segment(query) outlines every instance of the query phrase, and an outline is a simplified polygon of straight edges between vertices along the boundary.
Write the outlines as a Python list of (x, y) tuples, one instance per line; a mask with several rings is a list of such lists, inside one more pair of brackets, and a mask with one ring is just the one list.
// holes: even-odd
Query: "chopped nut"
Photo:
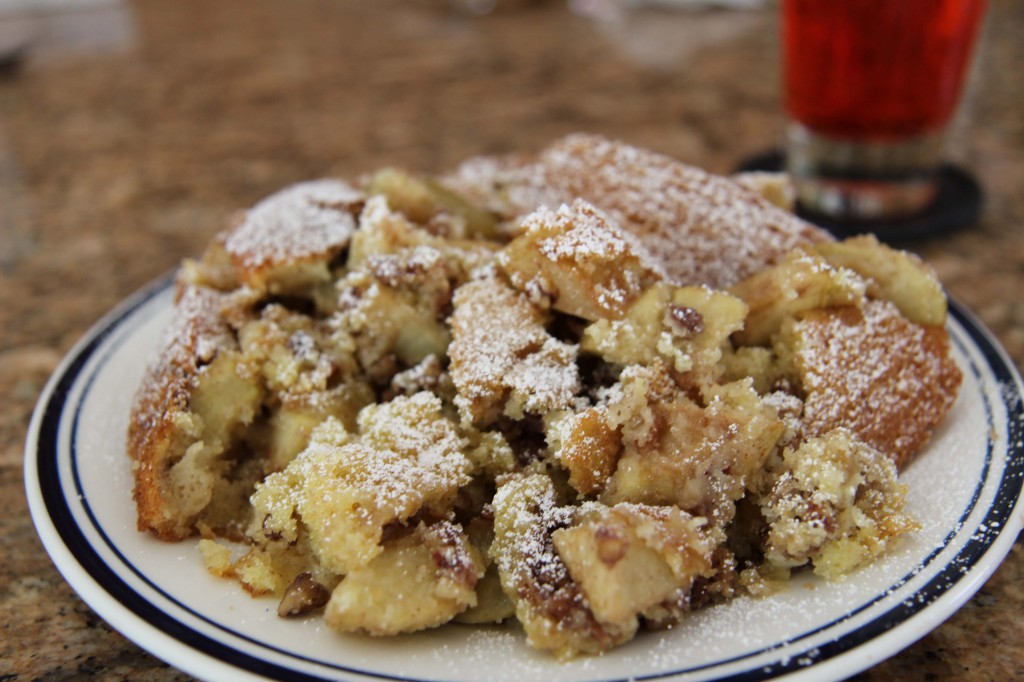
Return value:
[(278, 608), (278, 616), (283, 617), (291, 617), (300, 616), (322, 607), (326, 604), (330, 597), (330, 593), (327, 588), (313, 580), (311, 573), (300, 573), (292, 582), (285, 591)]
[(595, 533), (597, 555), (600, 561), (610, 566), (612, 566), (620, 560), (626, 555), (629, 545), (628, 539), (611, 527), (603, 526), (598, 526)]
[(674, 304), (670, 304), (668, 308), (670, 319), (682, 330), (686, 332), (688, 336), (694, 336), (701, 333), (704, 329), (704, 321), (703, 317), (699, 311), (693, 308)]

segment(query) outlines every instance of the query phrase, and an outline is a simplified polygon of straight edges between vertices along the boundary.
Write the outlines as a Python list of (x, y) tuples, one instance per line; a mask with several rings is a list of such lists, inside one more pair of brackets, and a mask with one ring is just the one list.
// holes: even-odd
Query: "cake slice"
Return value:
[(228, 532), (244, 520), (249, 492), (264, 472), (242, 444), (246, 427), (257, 417), (264, 391), (254, 372), (247, 369), (233, 332), (220, 311), (231, 304), (231, 296), (206, 288), (187, 285), (182, 289), (170, 327), (166, 329), (156, 360), (150, 365), (135, 398), (128, 433), (128, 452), (132, 458), (135, 483), (133, 495), (138, 509), (138, 529), (151, 531), (164, 540), (177, 540), (194, 534), (200, 525)]

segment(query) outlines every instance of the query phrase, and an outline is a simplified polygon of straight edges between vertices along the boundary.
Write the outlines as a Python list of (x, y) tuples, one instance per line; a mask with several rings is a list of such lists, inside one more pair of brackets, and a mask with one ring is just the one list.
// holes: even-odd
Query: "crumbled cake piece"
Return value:
[(221, 316), (221, 306), (226, 304), (227, 296), (205, 287), (185, 286), (176, 303), (177, 314), (171, 326), (165, 331), (159, 353), (136, 394), (128, 434), (128, 451), (133, 459), (134, 491), (139, 530), (150, 530), (163, 539), (180, 539), (193, 534), (199, 522), (225, 531), (245, 520), (245, 501), (262, 472), (242, 448), (243, 430), (256, 418), (264, 390), (246, 366), (230, 328)]
[(234, 570), (234, 565), (231, 556), (231, 552), (230, 548), (211, 539), (204, 538), (199, 541), (198, 548), (203, 559), (204, 564), (209, 572), (219, 577), (231, 577), (235, 575)]
[(555, 427), (558, 435), (549, 435), (548, 440), (553, 442), (553, 449), (559, 463), (569, 472), (569, 484), (581, 494), (587, 496), (595, 495), (604, 490), (615, 471), (624, 448), (621, 427), (612, 423), (607, 407), (590, 407), (578, 413), (570, 413), (562, 418)]
[(346, 274), (336, 281), (337, 310), (326, 322), (352, 340), (359, 363), (369, 377), (379, 384), (390, 380), (393, 374), (416, 365), (430, 355), (445, 356), (451, 335), (444, 319), (450, 310), (453, 290), (468, 280), (471, 272), (492, 258), (492, 250), (486, 246), (438, 239), (388, 208), (382, 197), (374, 197), (368, 201), (361, 217), (359, 232), (353, 237)]
[(624, 449), (599, 499), (606, 503), (629, 502), (656, 505), (673, 505), (696, 515), (705, 516), (718, 525), (733, 520), (735, 501), (744, 495), (747, 477), (760, 469), (783, 433), (783, 425), (773, 408), (760, 400), (748, 383), (740, 382), (709, 388), (699, 402), (668, 385), (663, 373), (639, 369), (624, 374), (620, 398), (609, 402), (609, 413), (622, 428)]
[(780, 356), (773, 347), (749, 346), (724, 347), (721, 360), (722, 380), (731, 381), (750, 379), (757, 393), (763, 397), (780, 387), (786, 390), (792, 389), (792, 370), (786, 363), (785, 348)]
[(584, 329), (581, 344), (582, 349), (599, 355), (608, 362), (624, 365), (639, 364), (649, 365), (661, 359), (672, 371), (679, 384), (695, 387), (711, 384), (718, 380), (721, 374), (720, 362), (723, 348), (727, 347), (729, 337), (743, 329), (747, 308), (743, 302), (729, 294), (704, 287), (676, 287), (658, 282), (648, 288), (627, 310), (621, 320), (598, 320)]
[(328, 588), (336, 584), (341, 576), (322, 562), (313, 547), (306, 524), (300, 519), (296, 511), (297, 501), (295, 493), (302, 485), (302, 472), (293, 462), (292, 466), (265, 478), (257, 487), (250, 499), (252, 511), (246, 537), (250, 547), (233, 565), (234, 573), (245, 590), (254, 595), (270, 594), (282, 598), (288, 586), (300, 575), (308, 574), (312, 579)]
[(498, 236), (495, 216), (486, 209), (479, 207), (448, 190), (432, 179), (415, 177), (399, 169), (387, 168), (374, 174), (367, 186), (367, 194), (384, 196), (392, 209), (405, 215), (411, 220), (428, 228), (431, 232), (454, 238), (481, 237), (488, 239)]
[(514, 286), (534, 300), (548, 302), (556, 310), (591, 321), (618, 318), (646, 287), (662, 278), (641, 244), (630, 234), (621, 232), (594, 206), (578, 199), (569, 206), (563, 205), (556, 211), (542, 207), (525, 217), (521, 224), (522, 233), (498, 253), (497, 260)]
[(283, 394), (278, 407), (270, 416), (252, 429), (248, 444), (265, 458), (265, 468), (269, 471), (279, 471), (289, 464), (308, 444), (312, 431), (329, 417), (338, 420), (348, 428), (354, 426), (359, 410), (375, 401), (373, 388), (365, 381), (351, 381), (323, 390), (309, 393)]
[(356, 229), (354, 214), (361, 208), (364, 198), (362, 193), (341, 180), (319, 180), (294, 185), (264, 199), (243, 215), (224, 240), (224, 248), (232, 263), (239, 281), (253, 288), (279, 294), (302, 292), (318, 284), (331, 281), (328, 265), (347, 245)]
[(789, 254), (778, 264), (753, 275), (731, 287), (729, 291), (747, 304), (748, 312), (742, 329), (736, 331), (736, 343), (743, 346), (766, 345), (779, 330), (783, 322), (806, 311), (833, 306), (860, 305), (864, 299), (867, 287), (866, 282), (854, 272), (845, 268), (835, 268), (824, 258), (814, 253), (798, 250)]
[(526, 412), (538, 414), (567, 407), (581, 387), (575, 360), (577, 348), (553, 338), (545, 329), (546, 313), (531, 303), (527, 297), (495, 277), (483, 277), (459, 288), (453, 295), (454, 309), (451, 318), (452, 342), (448, 349), (451, 376), (458, 393), (455, 401), (465, 421), (482, 426), (493, 424), (504, 414), (521, 419)]
[(419, 252), (406, 252), (395, 258), (393, 265), (417, 272), (423, 288), (419, 289), (410, 283), (402, 286), (392, 286), (381, 280), (377, 272), (365, 269), (354, 270), (339, 282), (339, 310), (326, 324), (340, 328), (353, 341), (355, 354), (361, 368), (372, 381), (383, 383), (398, 371), (417, 365), (429, 355), (443, 355), (450, 341), (450, 334), (442, 319), (443, 308), (435, 304), (440, 300), (430, 294), (433, 287), (447, 288), (449, 284), (446, 275), (440, 268), (439, 254), (429, 249)]
[(880, 243), (874, 235), (860, 235), (840, 242), (824, 243), (815, 246), (815, 250), (834, 266), (854, 270), (868, 281), (867, 292), (871, 297), (891, 301), (909, 321), (930, 326), (945, 325), (947, 310), (947, 300), (941, 285), (933, 269), (914, 254), (894, 249)]
[(312, 429), (330, 416), (340, 420), (347, 428), (354, 428), (359, 410), (376, 400), (369, 382), (359, 376), (355, 354), (349, 346), (339, 346), (331, 330), (308, 316), (291, 311), (278, 304), (269, 304), (262, 310), (259, 318), (247, 322), (238, 332), (239, 344), (250, 366), (254, 366), (273, 398), (264, 401), (274, 408), (269, 417), (251, 427), (248, 444), (263, 455), (269, 471), (281, 470), (305, 447)]
[(491, 549), (504, 589), (514, 602), (516, 614), (532, 644), (565, 659), (581, 653), (597, 653), (633, 635), (641, 625), (641, 619), (688, 595), (696, 579), (713, 575), (712, 554), (716, 541), (702, 529), (706, 522), (675, 508), (632, 504), (561, 506), (555, 483), (544, 473), (521, 474), (504, 481), (495, 496), (495, 539)]
[(516, 617), (522, 625), (531, 645), (565, 659), (581, 653), (598, 653), (630, 639), (635, 634), (638, 624), (630, 618), (621, 623), (601, 623), (588, 606), (578, 583), (573, 580), (564, 562), (555, 549), (552, 533), (575, 524), (579, 511), (577, 507), (560, 506), (554, 484), (545, 473), (515, 475), (500, 486), (494, 498), (494, 516), (495, 537), (490, 553), (497, 566), (502, 586), (514, 603)]
[(385, 197), (375, 196), (369, 198), (358, 218), (359, 228), (352, 238), (346, 263), (350, 270), (359, 268), (368, 257), (397, 254), (412, 248), (426, 246), (440, 252), (443, 256), (446, 270), (455, 282), (465, 282), (476, 269), (489, 265), (500, 244), (483, 240), (446, 238), (435, 235), (413, 221), (406, 215), (391, 209)]
[(281, 618), (314, 616), (336, 630), (382, 636), (459, 623), (520, 622), (530, 644), (561, 658), (606, 652), (645, 629), (670, 628), (704, 606), (781, 589), (792, 570), (812, 570), (830, 580), (863, 566), (915, 528), (897, 475), (952, 406), (961, 379), (945, 328), (946, 300), (934, 273), (918, 259), (863, 237), (837, 242), (765, 200), (786, 204), (778, 177), (719, 178), (642, 149), (577, 134), (533, 156), (476, 159), (442, 182), (388, 168), (355, 186), (334, 180), (301, 183), (257, 204), (179, 271), (174, 318), (135, 398), (128, 434), (140, 528), (168, 541), (200, 535), (199, 550), (211, 574), (238, 581), (252, 596), (275, 597)]
[(358, 631), (378, 636), (406, 633), (439, 626), (476, 604), (475, 586), (483, 575), (484, 562), (460, 528), (446, 520), (429, 526), (421, 523), (409, 533), (385, 544), (381, 552), (367, 563), (349, 571), (331, 594), (324, 613), (324, 619), (329, 626), (344, 632)]
[(656, 507), (632, 504), (618, 504), (614, 506), (584, 511), (582, 523), (553, 531), (552, 538), (554, 547), (581, 591), (592, 613), (602, 623), (631, 623), (653, 607), (674, 598), (679, 592), (688, 593), (696, 577), (712, 575), (711, 553), (716, 543), (702, 532), (703, 519), (695, 518), (675, 507)]
[(812, 562), (815, 573), (830, 578), (839, 577), (869, 562), (883, 552), (891, 540), (902, 534), (916, 529), (918, 525), (904, 510), (906, 487), (897, 482), (897, 470), (891, 459), (871, 446), (858, 440), (849, 430), (838, 428), (819, 438), (808, 439), (795, 448), (788, 448), (783, 452), (781, 466), (771, 490), (761, 505), (768, 528), (766, 543), (766, 559), (769, 564), (786, 569)]
[(338, 574), (366, 564), (383, 550), (381, 543), (386, 525), (404, 523), (421, 512), (443, 517), (461, 487), (469, 483), (470, 464), (462, 452), (463, 442), (452, 424), (443, 416), (440, 400), (425, 391), (409, 398), (399, 397), (387, 404), (367, 406), (359, 415), (359, 434), (351, 434), (330, 418), (314, 431), (308, 446), (285, 470), (266, 479), (279, 491), (259, 525), (258, 533), (274, 532), (293, 538), (298, 518), (309, 535), (310, 544), (321, 565)]

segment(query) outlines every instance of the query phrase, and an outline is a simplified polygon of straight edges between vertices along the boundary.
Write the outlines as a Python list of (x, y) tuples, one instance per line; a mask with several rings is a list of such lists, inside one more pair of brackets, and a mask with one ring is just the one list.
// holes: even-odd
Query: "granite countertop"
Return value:
[[(234, 210), (294, 181), (329, 175), (349, 177), (389, 164), (424, 173), (442, 171), (471, 155), (537, 148), (566, 133), (579, 130), (606, 134), (721, 172), (776, 142), (780, 130), (776, 15), (772, 8), (630, 18), (631, 25), (595, 22), (573, 15), (563, 2), (499, 2), (498, 11), (477, 18), (442, 0), (300, 0), (95, 1), (44, 5), (26, 17), (0, 13), (0, 503), (5, 512), (0, 518), (0, 680), (188, 680), (111, 629), (63, 582), (35, 535), (23, 490), (23, 445), (33, 403), (63, 354), (108, 308), (200, 250)], [(968, 103), (953, 130), (949, 155), (975, 171), (988, 194), (983, 216), (971, 230), (906, 244), (933, 263), (952, 295), (976, 313), (1021, 367), (1024, 357), (1024, 96), (1019, 71), (1024, 65), (1024, 2), (994, 0)], [(922, 640), (856, 679), (1001, 680), (1024, 678), (1024, 549), (1018, 544), (987, 584), (960, 611)]]

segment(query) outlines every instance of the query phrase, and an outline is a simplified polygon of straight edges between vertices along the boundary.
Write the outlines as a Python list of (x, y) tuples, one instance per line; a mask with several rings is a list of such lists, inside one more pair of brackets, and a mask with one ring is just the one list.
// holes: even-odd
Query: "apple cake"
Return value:
[(211, 573), (240, 582), (253, 596), (276, 599), (281, 617), (319, 617), (336, 630), (388, 636), (446, 624), (519, 621), (530, 644), (561, 658), (604, 652), (648, 629), (668, 627), (707, 604), (777, 589), (793, 571), (812, 571), (830, 580), (864, 566), (918, 525), (906, 511), (900, 473), (924, 447), (955, 401), (961, 377), (945, 328), (947, 300), (932, 270), (917, 258), (864, 236), (839, 242), (786, 211), (786, 179), (779, 176), (718, 177), (649, 151), (590, 135), (573, 135), (532, 156), (475, 159), (436, 179), (387, 168), (356, 183), (332, 179), (295, 184), (234, 217), (199, 258), (182, 263), (172, 321), (136, 395), (127, 437), (139, 529), (169, 542), (194, 537)]

